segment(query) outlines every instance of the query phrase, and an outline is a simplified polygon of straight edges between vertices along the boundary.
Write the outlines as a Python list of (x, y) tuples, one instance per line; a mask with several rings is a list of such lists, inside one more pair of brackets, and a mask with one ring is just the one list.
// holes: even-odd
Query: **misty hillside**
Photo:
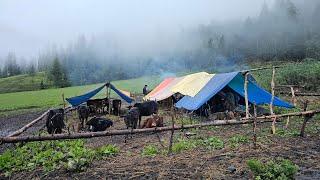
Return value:
[[(320, 25), (319, 21), (320, 11), (320, 2), (315, 0), (306, 1), (292, 0), (277, 0), (272, 3), (265, 1), (256, 8), (258, 12), (253, 15), (241, 14), (242, 19), (238, 19), (218, 21), (213, 19), (206, 23), (194, 24), (187, 27), (176, 28), (172, 25), (165, 32), (162, 27), (154, 31), (143, 26), (133, 32), (140, 30), (144, 33), (138, 35), (127, 33), (121, 35), (108, 32), (97, 33), (90, 35), (80, 35), (62, 46), (52, 43), (45, 47), (29, 62), (25, 61), (26, 57), (21, 57), (12, 52), (0, 59), (4, 62), (0, 74), (4, 77), (25, 73), (34, 66), (36, 70), (49, 72), (55, 58), (61, 63), (64, 76), (68, 81), (67, 85), (80, 85), (134, 78), (143, 76), (173, 74), (181, 72), (206, 71), (211, 72), (226, 72), (248, 68), (252, 63), (261, 62), (300, 62), (307, 58), (320, 59)], [(120, 33), (125, 29), (119, 29)], [(179, 26), (177, 21), (175, 25)]]

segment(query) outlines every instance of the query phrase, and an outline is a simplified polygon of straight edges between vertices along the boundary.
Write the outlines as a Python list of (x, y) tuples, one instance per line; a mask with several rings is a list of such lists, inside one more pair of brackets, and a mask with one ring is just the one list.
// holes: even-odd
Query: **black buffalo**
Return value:
[(128, 113), (124, 116), (124, 121), (128, 130), (130, 128), (132, 129), (136, 129), (137, 127), (137, 123), (139, 119), (140, 116), (139, 109), (135, 107), (134, 107), (130, 109)]
[(139, 128), (140, 126), (142, 116), (149, 116), (153, 114), (157, 114), (158, 112), (158, 103), (155, 101), (149, 101), (145, 102), (139, 103), (134, 104), (134, 107), (137, 107), (139, 110)]
[(100, 131), (104, 131), (108, 128), (112, 126), (113, 126), (113, 122), (110, 120), (105, 118), (97, 117), (93, 117), (93, 118), (89, 120), (89, 121), (85, 124), (89, 126), (89, 130), (95, 132)]
[(113, 115), (117, 115), (117, 117), (120, 113), (121, 105), (121, 100), (119, 99), (113, 99), (112, 102)]
[(64, 109), (60, 108), (59, 109), (55, 109), (49, 110), (46, 121), (46, 125), (48, 133), (51, 134), (58, 134), (62, 133), (62, 129), (65, 127), (64, 120)]
[(86, 106), (79, 106), (77, 109), (79, 119), (81, 123), (82, 127), (84, 127), (85, 122), (89, 121), (88, 120), (89, 114), (90, 112), (88, 107)]

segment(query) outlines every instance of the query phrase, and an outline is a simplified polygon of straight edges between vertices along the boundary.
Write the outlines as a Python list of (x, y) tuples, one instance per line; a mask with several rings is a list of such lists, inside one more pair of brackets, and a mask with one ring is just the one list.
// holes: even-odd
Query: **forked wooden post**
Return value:
[(249, 109), (248, 94), (248, 75), (249, 75), (247, 71), (245, 74), (244, 88), (245, 98), (246, 117), (247, 118), (249, 118)]
[(296, 102), (296, 98), (294, 88), (293, 86), (290, 87), (292, 98), (292, 102), (295, 107), (297, 104)]
[(256, 104), (254, 104), (254, 115), (253, 130), (253, 136), (254, 146), (256, 149), (257, 139), (256, 131), (257, 123), (257, 113)]
[[(274, 99), (275, 89), (275, 67), (273, 67), (272, 72), (271, 87), (271, 91), (272, 95), (270, 105), (270, 114), (273, 115), (274, 115), (273, 106)], [(273, 118), (272, 127), (271, 126), (272, 132), (272, 134), (275, 134), (276, 133), (276, 129), (275, 125), (276, 121), (276, 118)]]

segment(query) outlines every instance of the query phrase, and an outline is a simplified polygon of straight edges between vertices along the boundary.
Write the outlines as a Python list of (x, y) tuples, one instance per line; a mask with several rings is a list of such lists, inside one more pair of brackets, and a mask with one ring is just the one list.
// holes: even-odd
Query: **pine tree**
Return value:
[(32, 76), (34, 76), (36, 72), (36, 71), (35, 67), (33, 63), (32, 63), (28, 66), (27, 71), (27, 73)]
[(63, 73), (62, 71), (62, 67), (58, 59), (59, 58), (55, 58), (52, 64), (52, 66), (49, 73), (49, 79), (53, 81), (53, 85), (57, 87), (60, 87), (62, 83), (62, 77)]

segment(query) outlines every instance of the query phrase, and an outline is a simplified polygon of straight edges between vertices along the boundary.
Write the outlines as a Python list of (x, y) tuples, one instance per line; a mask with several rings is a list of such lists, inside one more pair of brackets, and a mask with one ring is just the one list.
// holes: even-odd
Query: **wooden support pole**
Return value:
[[(275, 91), (275, 69), (273, 66), (272, 72), (271, 87), (271, 93), (272, 95), (270, 105), (270, 114), (273, 115), (274, 115), (273, 106)], [(272, 134), (275, 134), (276, 132), (275, 122), (276, 124), (276, 118), (273, 118), (272, 127), (271, 125)]]
[(253, 130), (253, 138), (254, 146), (256, 149), (257, 139), (256, 131), (257, 123), (257, 113), (256, 104), (254, 104), (254, 115)]
[(43, 118), (48, 114), (49, 110), (45, 112), (41, 115), (41, 116), (35, 119), (29, 123), (18, 130), (8, 135), (7, 137), (12, 137), (17, 136), (24, 132), (25, 131), (33, 125), (39, 121)]
[(287, 119), (285, 127), (286, 130), (288, 128), (290, 120), (290, 116), (288, 116)]
[[(160, 127), (154, 128), (141, 129), (127, 130), (114, 130), (99, 132), (78, 133), (70, 134), (57, 134), (53, 135), (35, 136), (28, 136), (6, 137), (0, 137), (0, 143), (12, 143), (23, 142), (40, 141), (51, 140), (72, 139), (89, 138), (109, 136), (123, 135), (136, 134), (148, 133), (153, 132), (157, 132), (172, 131), (172, 129), (176, 130), (197, 128), (213, 126), (239, 125), (240, 124), (249, 124), (254, 122), (253, 118), (245, 119), (245, 118), (240, 121), (235, 119), (233, 120), (218, 120), (211, 122), (197, 124), (180, 126), (179, 125), (175, 126)], [(261, 123), (272, 122), (272, 117), (277, 117), (278, 121), (283, 120), (279, 117), (298, 116), (316, 114), (320, 113), (320, 109), (316, 110), (310, 111), (291, 113), (279, 115), (267, 116), (257, 117), (257, 123)]]
[(296, 100), (294, 88), (293, 86), (290, 87), (292, 98), (292, 103), (295, 107), (297, 105)]
[(248, 75), (250, 74), (246, 73), (245, 76), (244, 86), (245, 100), (246, 115), (246, 119), (247, 118), (251, 117), (249, 115), (249, 109), (248, 94)]
[(273, 109), (273, 105), (275, 90), (275, 68), (273, 68), (272, 72), (271, 87), (271, 93), (272, 95), (270, 105), (270, 114), (273, 115), (274, 113)]

